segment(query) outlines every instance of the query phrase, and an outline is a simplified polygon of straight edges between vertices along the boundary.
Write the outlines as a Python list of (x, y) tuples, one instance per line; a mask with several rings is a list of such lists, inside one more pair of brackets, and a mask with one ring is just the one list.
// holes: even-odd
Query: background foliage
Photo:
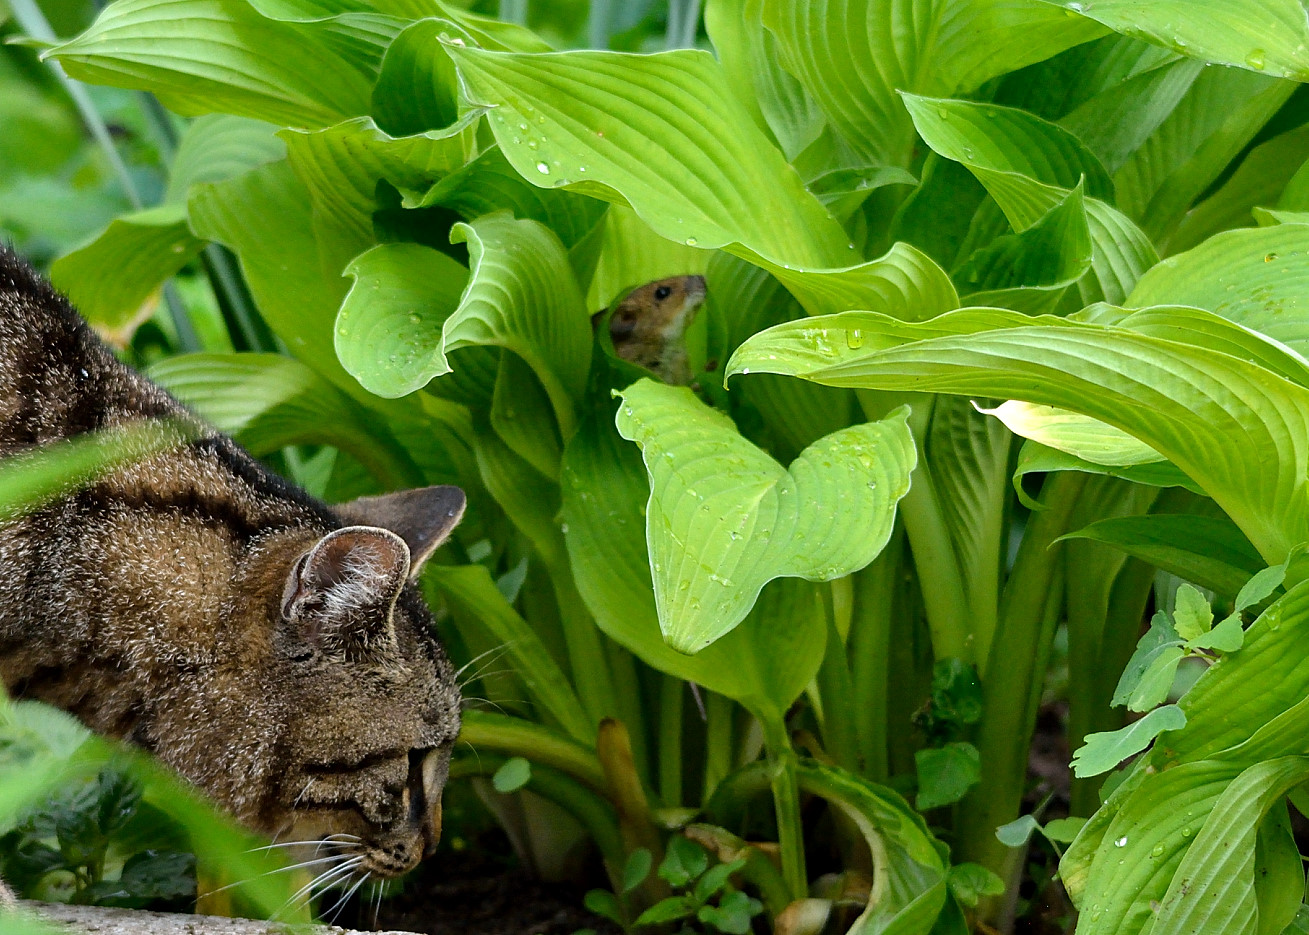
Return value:
[[(27, 48), (5, 50), (0, 219), (97, 326), (162, 383), (256, 453), (330, 501), (417, 483), (458, 483), (469, 493), (469, 518), (423, 581), (455, 657), (474, 664), (467, 691), (496, 705), (470, 712), (451, 776), (480, 783), (523, 859), (547, 876), (590, 847), (601, 854), (611, 887), (588, 903), (619, 922), (788, 931), (955, 932), (1038, 914), (1018, 885), (1049, 876), (1023, 855), (1055, 854), (1081, 932), (1301, 931), (1304, 878), (1289, 813), (1309, 764), (1304, 717), (1307, 388), (1306, 337), (1309, 21), (1299, 0), (1156, 2), (714, 0), (697, 4), (508, 4), (488, 11), (428, 0), (118, 0), (103, 9), (47, 9), (9, 0), (17, 25), (87, 90), (68, 100)], [(695, 386), (667, 387), (617, 358), (589, 320), (639, 283), (704, 273), (710, 298), (688, 338)], [(1071, 789), (1028, 788), (1029, 743), (1043, 703), (1078, 752)], [(79, 120), (108, 130), (108, 146), (80, 145)]]

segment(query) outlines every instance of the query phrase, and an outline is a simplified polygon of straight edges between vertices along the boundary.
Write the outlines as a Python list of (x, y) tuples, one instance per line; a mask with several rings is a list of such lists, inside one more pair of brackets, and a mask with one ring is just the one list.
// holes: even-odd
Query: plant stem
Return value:
[(713, 795), (718, 785), (732, 770), (733, 737), (732, 732), (734, 711), (731, 700), (719, 694), (702, 690), (705, 708), (706, 728), (706, 751), (703, 794), (705, 802)]
[(500, 0), (499, 11), (499, 18), (503, 21), (520, 25), (526, 25), (527, 19), (527, 0)]
[(670, 0), (669, 5), (665, 41), (665, 49), (694, 48), (699, 25), (701, 0)]
[(853, 576), (855, 600), (847, 652), (850, 660), (853, 691), (851, 698), (855, 734), (863, 775), (876, 781), (884, 781), (889, 775), (889, 755), (887, 739), (888, 695), (892, 610), (905, 539), (902, 525), (898, 523), (885, 549), (871, 565)]
[(200, 258), (223, 317), (235, 350), (274, 354), (278, 350), (276, 339), (257, 311), (233, 253), (220, 244), (208, 244), (201, 253)]
[(1005, 868), (1007, 848), (994, 837), (995, 828), (1017, 817), (1023, 791), (1031, 732), (1035, 715), (1033, 685), (1045, 674), (1036, 667), (1048, 648), (1040, 645), (1052, 629), (1045, 621), (1050, 589), (1063, 550), (1051, 545), (1064, 531), (1086, 476), (1075, 471), (1047, 474), (1043, 509), (1032, 513), (1013, 568), (1003, 592), (992, 662), (983, 676), (984, 714), (977, 739), (982, 765), (982, 778), (960, 805), (958, 812), (958, 852), (960, 860), (977, 862), (998, 873)]
[(779, 847), (783, 877), (793, 900), (807, 897), (808, 886), (802, 825), (800, 815), (797, 768), (798, 759), (790, 741), (785, 724), (780, 716), (759, 716), (764, 732), (765, 744), (769, 762), (768, 767), (770, 784), (773, 794), (779, 841)]
[(588, 44), (591, 49), (608, 49), (613, 13), (612, 0), (590, 0), (590, 13), (588, 21)]
[(855, 729), (854, 687), (847, 661), (846, 647), (833, 621), (829, 619), (827, 644), (822, 663), (816, 678), (818, 691), (822, 704), (822, 737), (825, 750), (845, 769), (857, 773), (859, 757)]
[(682, 784), (683, 780), (682, 757), (683, 716), (685, 686), (682, 680), (665, 675), (661, 677), (658, 722), (658, 765), (660, 798), (665, 807), (681, 807), (683, 800)]
[(608, 783), (600, 763), (594, 752), (544, 726), (517, 718), (481, 711), (465, 711), (463, 715), (463, 724), (460, 739), (479, 751), (491, 750), (525, 758), (561, 770), (601, 795), (608, 795)]

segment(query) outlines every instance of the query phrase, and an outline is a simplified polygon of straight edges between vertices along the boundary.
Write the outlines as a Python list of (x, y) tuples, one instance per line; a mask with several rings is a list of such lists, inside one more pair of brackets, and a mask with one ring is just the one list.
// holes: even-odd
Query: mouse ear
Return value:
[(462, 518), (466, 505), (466, 496), (458, 486), (439, 485), (376, 496), (363, 497), (332, 508), (346, 522), (389, 530), (405, 541), (410, 555), (409, 576), (415, 576), (425, 561), (450, 535)]
[(391, 616), (392, 608), (406, 580), (410, 566), (409, 548), (399, 536), (385, 529), (354, 525), (327, 534), (297, 560), (287, 577), (283, 591), (281, 609), (283, 618), (294, 625), (298, 638), (332, 656), (360, 658), (391, 648), (395, 642)]

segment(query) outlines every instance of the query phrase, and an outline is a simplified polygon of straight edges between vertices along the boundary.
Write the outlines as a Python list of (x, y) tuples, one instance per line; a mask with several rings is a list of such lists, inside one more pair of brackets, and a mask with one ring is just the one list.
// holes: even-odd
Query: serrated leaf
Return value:
[[(616, 423), (621, 434), (639, 445), (652, 482), (646, 526), (661, 631), (671, 648), (694, 654), (740, 624), (765, 582), (784, 575), (824, 581), (858, 570), (874, 558), (889, 537), (896, 504), (906, 491), (916, 456), (907, 424), (907, 410), (899, 410), (882, 422), (852, 427), (815, 442), (787, 470), (740, 436), (728, 418), (698, 402), (688, 388), (666, 386), (644, 379), (625, 390)], [(804, 505), (823, 501), (832, 508), (819, 515)]]
[(929, 748), (916, 751), (915, 758), (918, 780), (918, 789), (915, 805), (921, 812), (958, 802), (981, 778), (981, 764), (980, 755), (975, 747), (968, 743), (951, 743), (939, 748)]
[(1239, 614), (1232, 614), (1225, 618), (1206, 633), (1189, 641), (1187, 645), (1187, 650), (1210, 649), (1225, 653), (1236, 652), (1242, 647), (1244, 639), (1244, 631)]
[(1166, 645), (1159, 648), (1146, 657), (1144, 669), (1136, 685), (1132, 690), (1126, 704), (1129, 710), (1139, 712), (1148, 711), (1166, 700), (1176, 676), (1178, 666), (1186, 653), (1184, 646)]
[(1177, 589), (1173, 616), (1175, 629), (1182, 640), (1191, 640), (1210, 630), (1213, 624), (1213, 615), (1209, 603), (1197, 589), (1189, 584), (1184, 583)]
[(1186, 725), (1187, 717), (1177, 705), (1167, 705), (1155, 709), (1137, 721), (1117, 731), (1088, 734), (1083, 746), (1074, 753), (1072, 764), (1074, 775), (1081, 778), (1097, 775), (1114, 768), (1122, 761), (1140, 752), (1150, 745), (1161, 732), (1178, 730)]

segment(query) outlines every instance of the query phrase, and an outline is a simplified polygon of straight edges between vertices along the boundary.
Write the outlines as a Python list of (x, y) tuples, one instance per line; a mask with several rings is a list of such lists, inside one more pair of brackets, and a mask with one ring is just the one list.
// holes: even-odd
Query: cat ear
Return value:
[(409, 550), (402, 538), (386, 529), (355, 525), (329, 533), (296, 561), (283, 588), (282, 616), (299, 628), (299, 638), (330, 655), (359, 656), (389, 648), (395, 641), (390, 612), (407, 578), (410, 564)]
[(376, 496), (362, 497), (333, 508), (347, 522), (377, 527), (394, 532), (408, 545), (411, 563), (408, 574), (415, 576), (429, 556), (448, 538), (463, 516), (467, 499), (459, 486), (439, 485)]

